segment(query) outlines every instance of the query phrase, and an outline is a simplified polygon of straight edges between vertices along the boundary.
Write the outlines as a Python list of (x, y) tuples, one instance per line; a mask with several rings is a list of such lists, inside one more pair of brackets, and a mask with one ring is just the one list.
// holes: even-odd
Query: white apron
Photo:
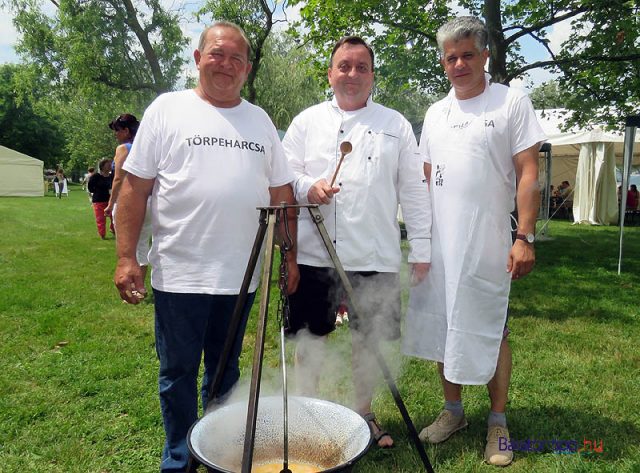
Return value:
[(509, 189), (497, 170), (497, 162), (489, 146), (485, 122), (489, 88), (488, 83), (480, 102), (483, 113), (473, 118), (467, 126), (450, 127), (451, 98), (442, 118), (431, 132), (436, 138), (429, 143), (429, 153), (432, 160), (431, 183), (430, 187), (433, 209), (432, 250), (432, 267), (424, 281), (411, 289), (402, 351), (406, 354), (444, 363), (444, 375), (448, 381), (458, 384), (487, 384), (494, 375), (506, 317), (511, 275), (505, 271), (511, 246), (510, 225), (510, 211), (514, 203)]

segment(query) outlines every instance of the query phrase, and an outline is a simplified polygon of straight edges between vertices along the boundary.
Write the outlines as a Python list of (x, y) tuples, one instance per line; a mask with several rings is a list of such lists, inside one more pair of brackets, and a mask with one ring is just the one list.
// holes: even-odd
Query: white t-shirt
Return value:
[(513, 156), (534, 145), (545, 141), (546, 137), (539, 124), (530, 100), (526, 94), (520, 90), (493, 83), (489, 84), (487, 76), (488, 91), (478, 96), (465, 100), (456, 100), (453, 88), (448, 96), (431, 106), (426, 113), (419, 148), (423, 155), (425, 162), (431, 163), (430, 148), (430, 141), (447, 139), (434, 124), (446, 120), (450, 127), (464, 128), (477, 119), (484, 119), (486, 135), (492, 160), (501, 179), (510, 190), (510, 205), (515, 205), (516, 177)]
[[(152, 103), (145, 113), (132, 148), (123, 168), (136, 176), (155, 180), (151, 201), (153, 236), (149, 260), (153, 270), (151, 280), (152, 286), (161, 291), (181, 293), (235, 294), (239, 292), (259, 224), (257, 207), (268, 206), (270, 202), (269, 188), (289, 184), (293, 179), (276, 130), (266, 113), (261, 109), (243, 100), (238, 106), (231, 108), (217, 108), (204, 101), (192, 90), (162, 94)], [(257, 289), (259, 271), (255, 271), (250, 290)]]
[[(340, 157), (340, 143), (350, 141), (353, 148), (344, 158), (335, 183), (340, 189), (329, 204), (320, 206), (326, 228), (344, 268), (350, 271), (398, 272), (401, 266), (400, 231), (397, 216), (400, 203), (410, 245), (408, 261), (414, 263), (431, 262), (431, 204), (415, 137), (410, 124), (400, 113), (369, 100), (364, 108), (349, 112), (340, 110), (335, 99), (330, 102), (323, 102), (307, 109), (294, 118), (283, 141), (284, 149), (296, 178), (294, 189), (298, 202), (307, 204), (309, 188), (322, 177), (330, 182)], [(319, 267), (333, 267), (332, 263), (315, 225), (306, 210), (301, 210), (298, 222), (298, 263)]]

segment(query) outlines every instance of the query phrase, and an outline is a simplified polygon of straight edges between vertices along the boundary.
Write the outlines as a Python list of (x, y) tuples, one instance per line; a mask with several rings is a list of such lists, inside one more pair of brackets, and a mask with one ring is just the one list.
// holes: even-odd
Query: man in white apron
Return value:
[[(531, 102), (525, 94), (499, 84), (490, 84), (484, 68), (489, 55), (486, 26), (475, 17), (461, 17), (448, 22), (439, 29), (437, 36), (443, 67), (453, 87), (448, 96), (435, 104), (427, 111), (419, 147), (425, 156), (425, 175), (429, 176), (433, 211), (432, 248), (432, 268), (423, 282), (411, 290), (403, 348), (406, 354), (438, 362), (445, 399), (445, 408), (435, 422), (423, 430), (420, 435), (425, 442), (440, 443), (467, 425), (461, 401), (462, 385), (487, 384), (491, 402), (485, 459), (490, 464), (507, 466), (512, 461), (513, 453), (504, 447), (509, 437), (505, 413), (511, 369), (511, 352), (506, 339), (506, 322), (510, 282), (531, 272), (535, 259), (533, 242), (540, 197), (537, 179), (538, 148), (545, 137), (537, 122)], [(516, 241), (512, 243), (510, 229), (510, 215), (515, 201), (519, 216)]]

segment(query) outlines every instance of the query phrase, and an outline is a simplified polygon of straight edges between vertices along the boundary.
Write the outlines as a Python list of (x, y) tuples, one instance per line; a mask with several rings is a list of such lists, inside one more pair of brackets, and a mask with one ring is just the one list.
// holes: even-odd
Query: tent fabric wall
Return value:
[[(561, 109), (536, 111), (539, 122), (548, 138), (547, 142), (551, 144), (551, 184), (557, 187), (564, 180), (568, 180), (574, 189), (573, 213), (575, 222), (597, 224), (615, 223), (618, 216), (615, 171), (616, 164), (621, 166), (623, 162), (624, 134), (605, 131), (602, 126), (595, 125), (583, 128), (575, 128), (565, 131), (560, 131), (565, 118), (569, 111)], [(640, 165), (640, 147), (636, 146), (637, 151), (633, 155), (633, 165)], [(615, 217), (611, 215), (613, 206), (616, 206)], [(640, 137), (636, 137), (636, 143), (640, 143)]]
[[(553, 155), (553, 147), (552, 150), (552, 159), (551, 172), (552, 172), (550, 184), (554, 185), (557, 188), (560, 183), (565, 180), (570, 182), (572, 186), (575, 182), (579, 159), (579, 152), (580, 146), (578, 146), (575, 156), (567, 156), (561, 157)], [(545, 159), (542, 155), (539, 160), (540, 178), (540, 182), (544, 182), (542, 178), (545, 174), (546, 170), (546, 163)]]
[(618, 214), (615, 175), (615, 156), (613, 143), (582, 143), (575, 181), (575, 188), (573, 204), (574, 223), (588, 223), (597, 225), (604, 224), (616, 224)]
[[(622, 133), (605, 131), (601, 126), (595, 125), (583, 128), (575, 127), (565, 131), (561, 130), (569, 111), (562, 109), (536, 110), (538, 120), (547, 137), (547, 142), (552, 145), (552, 173), (551, 184), (556, 186), (564, 180), (568, 180), (573, 187), (577, 171), (579, 157), (582, 145), (588, 143), (615, 143), (613, 148), (616, 164), (621, 167), (623, 163), (623, 145), (624, 137)], [(633, 165), (640, 165), (640, 149), (637, 145), (633, 157)], [(640, 136), (636, 136), (635, 142), (640, 144)]]
[(42, 197), (44, 193), (43, 161), (31, 157), (6, 147), (0, 145), (0, 196), (38, 196)]

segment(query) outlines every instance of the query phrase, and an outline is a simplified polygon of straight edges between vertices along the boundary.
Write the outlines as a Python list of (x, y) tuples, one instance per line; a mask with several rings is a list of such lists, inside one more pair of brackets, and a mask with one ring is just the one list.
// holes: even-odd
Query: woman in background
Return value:
[[(117, 201), (122, 183), (127, 172), (122, 168), (129, 154), (139, 126), (139, 122), (135, 116), (130, 114), (122, 114), (107, 125), (114, 131), (115, 137), (119, 144), (116, 149), (114, 160), (114, 177), (110, 200), (105, 212), (106, 215), (111, 216), (114, 221), (117, 231)], [(150, 249), (151, 227), (151, 222), (149, 204), (149, 199), (147, 202), (147, 208), (136, 251), (136, 258), (142, 270), (143, 277), (146, 276), (147, 268), (149, 263), (148, 254)]]
[[(105, 210), (109, 203), (110, 195), (113, 179), (111, 172), (111, 159), (105, 158), (100, 161), (98, 167), (98, 171), (91, 176), (88, 183), (88, 189), (92, 196), (92, 204), (94, 211), (98, 232), (102, 240), (106, 239), (106, 221)], [(111, 218), (110, 227), (110, 231), (115, 234), (113, 219), (109, 216)]]
[(121, 185), (126, 172), (122, 168), (131, 148), (134, 138), (139, 126), (139, 122), (136, 117), (130, 114), (122, 114), (110, 122), (108, 126), (114, 133), (115, 137), (118, 142), (113, 160), (113, 166), (114, 176), (110, 200), (105, 212), (109, 217), (114, 213)]

